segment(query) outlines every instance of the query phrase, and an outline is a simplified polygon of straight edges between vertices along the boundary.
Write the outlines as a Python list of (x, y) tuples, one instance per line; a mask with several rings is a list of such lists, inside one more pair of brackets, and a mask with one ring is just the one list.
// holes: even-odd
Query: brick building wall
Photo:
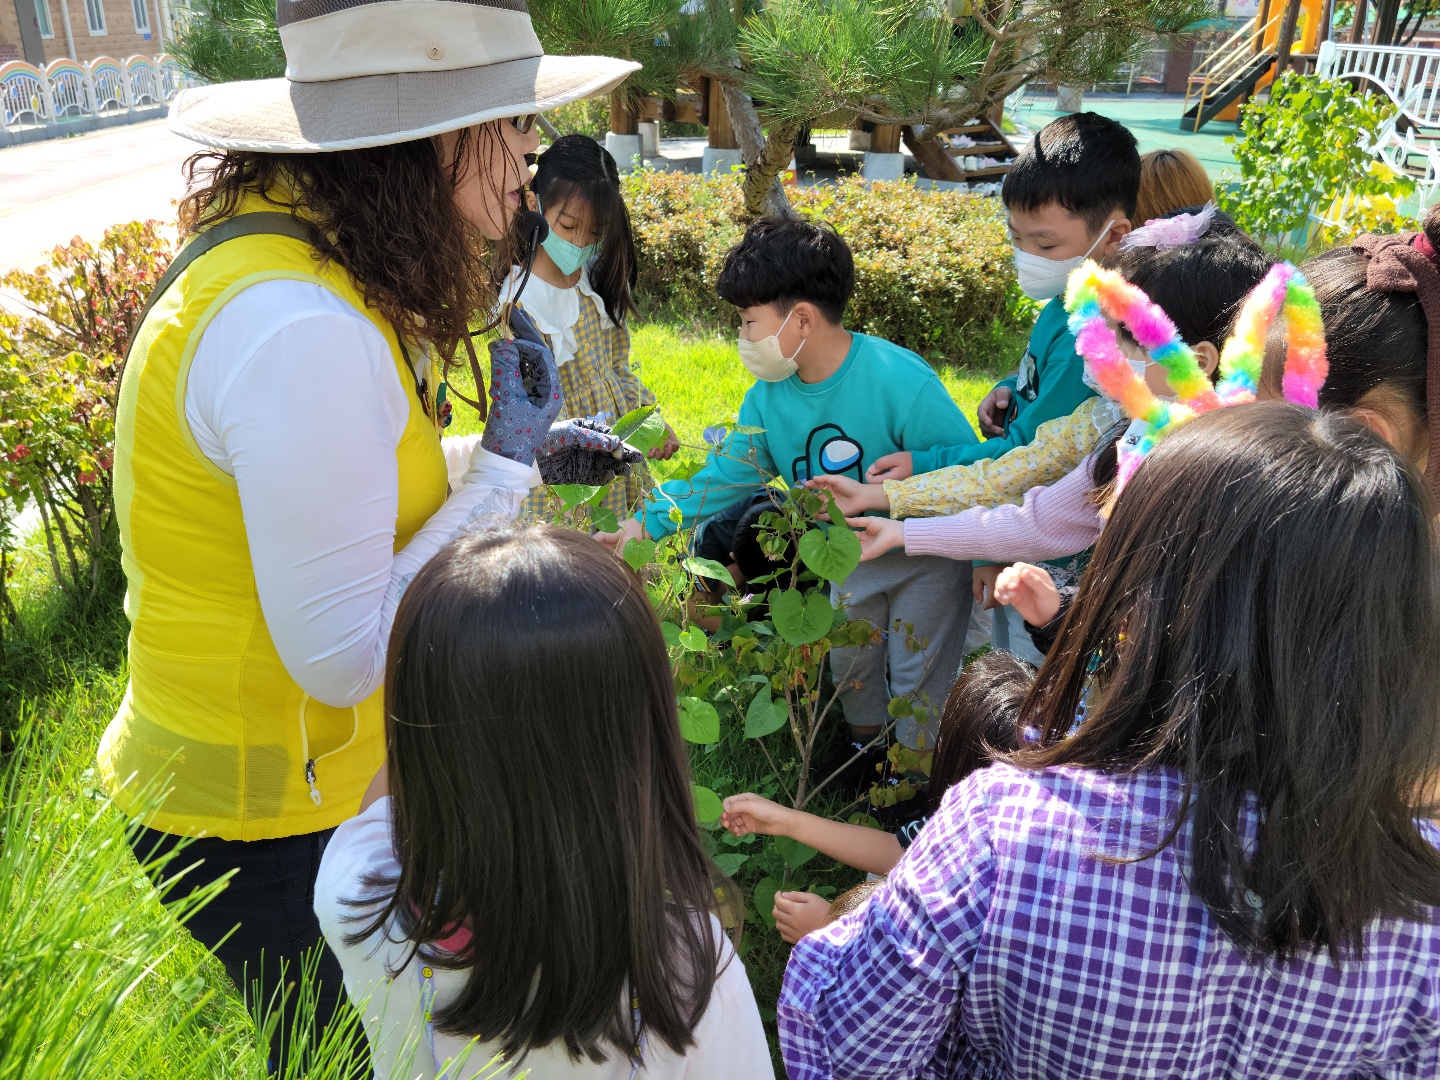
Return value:
[[(103, 55), (122, 60), (134, 55), (157, 56), (166, 50), (164, 43), (169, 40), (170, 0), (0, 0), (0, 63), (13, 59), (25, 59), (16, 7), (25, 12), (37, 3), (45, 10), (51, 33), (42, 38), (46, 62), (70, 55), (66, 38), (64, 9), (68, 7), (76, 60), (90, 60)], [(89, 7), (103, 13), (103, 32), (92, 32)], [(145, 29), (137, 29), (136, 7), (143, 3), (148, 22), (148, 37)], [(160, 4), (166, 5), (163, 14), (159, 9)]]

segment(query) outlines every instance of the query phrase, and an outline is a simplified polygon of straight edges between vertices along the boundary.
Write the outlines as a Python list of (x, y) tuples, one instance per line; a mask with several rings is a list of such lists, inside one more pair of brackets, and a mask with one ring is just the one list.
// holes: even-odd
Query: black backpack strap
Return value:
[(262, 234), (279, 235), (299, 240), (314, 248), (316, 235), (312, 226), (302, 220), (287, 213), (266, 211), (236, 215), (206, 229), (191, 239), (174, 259), (151, 292), (139, 317), (134, 325), (126, 352), (127, 361), (140, 329), (151, 310), (171, 285), (194, 261), (225, 242), (239, 237)]

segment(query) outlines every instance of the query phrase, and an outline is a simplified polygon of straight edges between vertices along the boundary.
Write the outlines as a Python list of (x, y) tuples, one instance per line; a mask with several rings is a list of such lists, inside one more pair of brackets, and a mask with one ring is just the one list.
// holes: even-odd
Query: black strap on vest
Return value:
[(256, 212), (234, 216), (206, 229), (191, 239), (171, 263), (150, 294), (142, 311), (134, 326), (126, 352), (127, 361), (140, 329), (151, 310), (171, 285), (195, 260), (229, 240), (245, 236), (264, 234), (279, 235), (299, 240), (314, 248), (316, 236), (311, 225), (289, 214), (281, 212)]

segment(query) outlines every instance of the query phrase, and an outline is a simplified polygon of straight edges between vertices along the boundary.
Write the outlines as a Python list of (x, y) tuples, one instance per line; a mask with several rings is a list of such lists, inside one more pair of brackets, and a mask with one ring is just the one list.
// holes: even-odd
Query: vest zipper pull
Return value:
[(322, 799), (321, 794), (315, 785), (316, 763), (314, 759), (308, 759), (305, 764), (305, 778), (309, 788), (309, 794), (312, 801), (316, 806), (321, 805)]

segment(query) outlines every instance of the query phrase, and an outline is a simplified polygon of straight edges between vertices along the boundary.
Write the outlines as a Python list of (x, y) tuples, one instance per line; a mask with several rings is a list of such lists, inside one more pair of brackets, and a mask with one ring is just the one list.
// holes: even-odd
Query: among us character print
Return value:
[(813, 429), (807, 439), (805, 456), (796, 458), (792, 464), (792, 474), (795, 482), (800, 483), (820, 475), (850, 476), (863, 483), (863, 447), (835, 424), (824, 424)]

